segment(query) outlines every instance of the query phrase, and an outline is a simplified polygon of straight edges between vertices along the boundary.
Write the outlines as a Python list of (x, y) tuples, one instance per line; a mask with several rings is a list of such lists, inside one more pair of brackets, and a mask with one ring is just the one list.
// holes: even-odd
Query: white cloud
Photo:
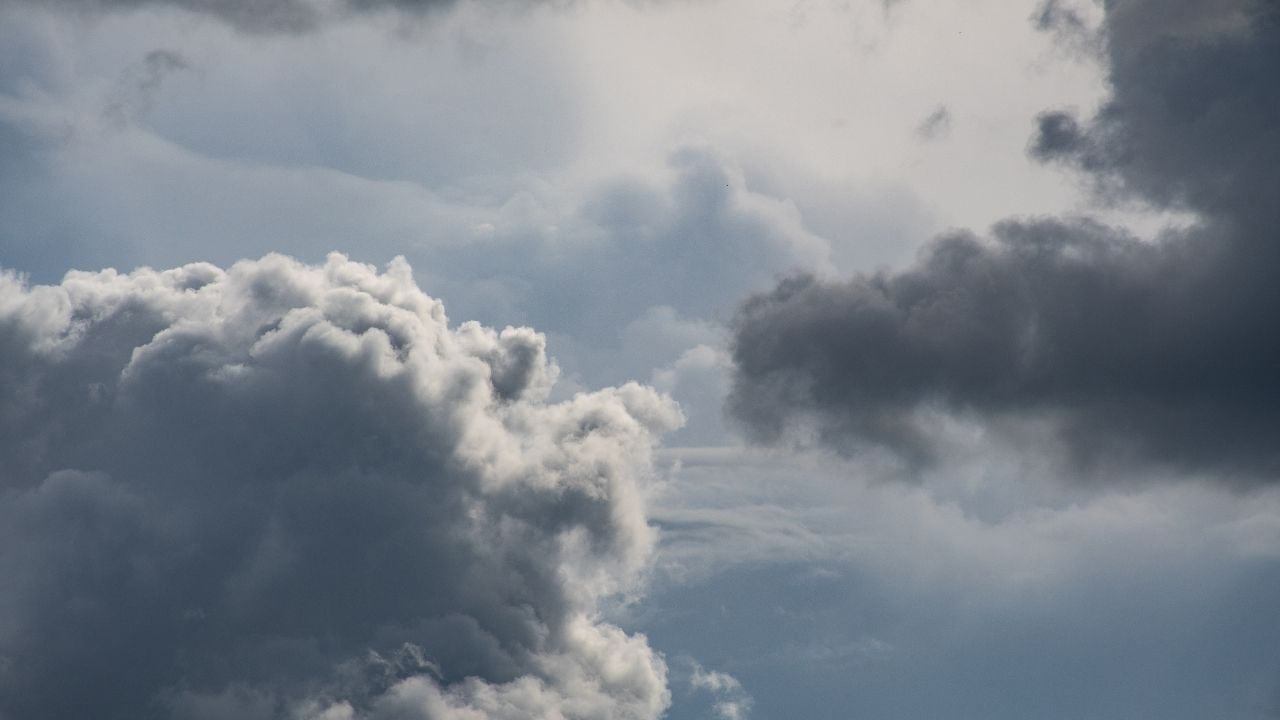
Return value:
[(688, 681), (692, 689), (709, 693), (713, 696), (712, 710), (720, 720), (748, 720), (754, 699), (745, 690), (739, 681), (731, 675), (721, 671), (707, 670), (695, 661), (690, 661), (691, 671)]

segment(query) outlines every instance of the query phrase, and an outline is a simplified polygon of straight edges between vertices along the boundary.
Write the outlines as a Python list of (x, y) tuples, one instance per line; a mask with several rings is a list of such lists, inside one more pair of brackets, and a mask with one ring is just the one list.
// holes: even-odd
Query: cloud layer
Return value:
[(1153, 243), (1087, 220), (1010, 220), (997, 225), (988, 239), (960, 232), (935, 240), (907, 270), (866, 275), (839, 282), (796, 276), (744, 304), (736, 322), (734, 415), (757, 438), (776, 441), (798, 426), (806, 426), (824, 442), (845, 450), (884, 444), (913, 459), (928, 461), (938, 450), (929, 424), (936, 411), (980, 420), (987, 428), (1045, 426), (1081, 468), (1117, 461), (1211, 472), (1225, 477), (1272, 480), (1280, 476), (1280, 454), (1273, 441), (1280, 431), (1280, 301), (1275, 280), (1280, 264), (1274, 189), (1280, 181), (1279, 98), (1270, 85), (1280, 69), (1280, 16), (1263, 3), (1238, 2), (1165, 4), (1133, 0), (1108, 5), (1105, 29), (1113, 96), (1090, 122), (1065, 112), (1044, 113), (1029, 151), (1036, 157), (1084, 169), (1107, 201), (1135, 201), (1197, 213), (1194, 227), (1167, 230)]
[(665, 665), (644, 640), (594, 619), (600, 598), (633, 589), (654, 544), (642, 502), (653, 438), (682, 422), (678, 408), (657, 393), (634, 384), (545, 403), (555, 373), (540, 335), (526, 328), (489, 329), (470, 322), (450, 329), (441, 305), (417, 289), (403, 260), (381, 273), (336, 254), (317, 267), (275, 255), (221, 269), (202, 263), (165, 271), (70, 273), (60, 285), (28, 287), (14, 274), (0, 275), (0, 535), (0, 718), (204, 718), (656, 718), (668, 703)]
[[(245, 32), (260, 34), (299, 33), (312, 30), (324, 23), (346, 14), (396, 10), (420, 13), (451, 7), (457, 0), (270, 0), (266, 1), (244, 0), (90, 0), (86, 2), (58, 0), (56, 4), (61, 4), (82, 12), (102, 13), (135, 11), (153, 8), (174, 8), (187, 12), (215, 18)], [(11, 3), (30, 2), (30, 0), (6, 0)]]

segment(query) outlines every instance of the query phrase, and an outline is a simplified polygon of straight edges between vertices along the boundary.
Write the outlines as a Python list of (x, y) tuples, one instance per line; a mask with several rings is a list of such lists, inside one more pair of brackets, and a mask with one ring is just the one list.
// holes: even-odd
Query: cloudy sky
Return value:
[(1242, 720), (1280, 717), (1280, 107), (1280, 8), (1263, 0), (0, 0), (0, 720), (517, 720), (913, 720)]

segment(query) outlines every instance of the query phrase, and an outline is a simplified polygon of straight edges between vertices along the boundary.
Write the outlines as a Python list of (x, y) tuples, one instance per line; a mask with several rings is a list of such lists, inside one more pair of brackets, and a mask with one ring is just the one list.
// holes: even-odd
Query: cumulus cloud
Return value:
[(926, 463), (937, 450), (928, 420), (936, 411), (978, 419), (988, 428), (1045, 427), (1082, 467), (1120, 460), (1256, 480), (1280, 479), (1280, 454), (1274, 440), (1280, 430), (1280, 298), (1275, 291), (1280, 262), (1274, 189), (1280, 180), (1280, 138), (1272, 119), (1280, 116), (1280, 99), (1271, 86), (1280, 66), (1280, 17), (1271, 5), (1241, 1), (1173, 4), (1131, 0), (1108, 5), (1105, 27), (1113, 95), (1091, 121), (1055, 111), (1041, 116), (1032, 155), (1083, 169), (1112, 197), (1196, 213), (1194, 227), (1167, 230), (1152, 243), (1088, 220), (1011, 220), (998, 224), (988, 239), (961, 232), (935, 240), (910, 268), (834, 281), (795, 276), (744, 304), (735, 324), (736, 379), (729, 408), (756, 438), (775, 441), (800, 426), (841, 450), (883, 444)]
[(643, 508), (654, 438), (681, 424), (680, 410), (653, 390), (633, 384), (546, 402), (555, 373), (542, 336), (526, 328), (450, 327), (440, 303), (421, 293), (402, 259), (380, 272), (335, 254), (319, 267), (274, 255), (221, 268), (201, 263), (164, 271), (69, 273), (60, 285), (30, 287), (12, 272), (0, 275), (0, 660), (0, 718), (199, 718), (658, 718), (668, 703), (665, 664), (644, 640), (598, 620), (597, 604), (603, 597), (632, 590), (647, 566), (654, 539)]

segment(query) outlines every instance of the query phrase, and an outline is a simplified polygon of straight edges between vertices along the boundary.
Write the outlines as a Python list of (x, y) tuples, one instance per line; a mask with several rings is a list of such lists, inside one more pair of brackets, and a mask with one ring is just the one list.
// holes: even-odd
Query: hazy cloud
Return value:
[(561, 404), (544, 401), (555, 374), (541, 335), (522, 327), (496, 331), (468, 322), (451, 329), (440, 304), (418, 290), (404, 261), (393, 262), (383, 274), (334, 254), (323, 266), (307, 266), (280, 255), (221, 268), (200, 263), (166, 271), (70, 273), (60, 285), (28, 287), (13, 273), (0, 276), (0, 654), (0, 717), (399, 718), (657, 717), (668, 704), (665, 665), (644, 640), (594, 619), (600, 598), (631, 589), (646, 566), (654, 539), (644, 515), (644, 489), (654, 437), (680, 424), (679, 410), (656, 392), (636, 385), (577, 395)]
[(931, 717), (971, 720), (1090, 717), (1123, 720), (1138, 712), (1185, 720), (1211, 716), (1244, 720), (1277, 695), (1280, 661), (1273, 650), (1280, 628), (1272, 610), (1280, 581), (1280, 485), (1245, 494), (1197, 483), (1102, 489), (1059, 483), (1042, 457), (1020, 457), (1017, 443), (996, 441), (949, 456), (915, 485), (898, 483), (869, 455), (851, 458), (763, 450), (674, 450), (662, 455), (680, 460), (650, 514), (663, 531), (655, 583), (636, 623), (669, 658), (676, 696), (671, 718), (703, 720), (716, 715), (684, 700), (681, 655), (696, 656), (706, 667), (731, 674), (753, 695), (753, 718), (786, 717), (798, 706), (812, 719)]
[(1061, 46), (1072, 50), (1094, 54), (1102, 52), (1104, 48), (1104, 38), (1093, 17), (1100, 10), (1100, 3), (1090, 0), (1044, 0), (1036, 9), (1032, 17), (1033, 24), (1039, 31), (1051, 33)]
[(931, 140), (936, 139), (946, 134), (951, 126), (952, 119), (950, 111), (946, 105), (940, 105), (922, 120), (916, 131), (917, 136), (924, 140)]
[(1279, 96), (1271, 88), (1280, 68), (1280, 15), (1266, 5), (1249, 3), (1167, 4), (1130, 1), (1108, 6), (1106, 33), (1114, 95), (1091, 122), (1060, 112), (1044, 113), (1030, 150), (1036, 158), (1070, 163), (1089, 172), (1105, 191), (1158, 206), (1196, 211), (1200, 219), (1192, 229), (1168, 230), (1153, 244), (1087, 220), (1011, 220), (997, 225), (989, 239), (958, 233), (935, 240), (907, 270), (859, 276), (840, 282), (796, 276), (744, 304), (736, 322), (736, 379), (729, 408), (757, 439), (777, 440), (801, 426), (827, 444), (844, 450), (884, 444), (917, 461), (929, 461), (935, 451), (929, 418), (934, 411), (980, 419), (990, 428), (1047, 428), (1083, 468), (1104, 461), (1131, 461), (1265, 480), (1280, 478), (1280, 453), (1273, 440), (1280, 431), (1280, 297), (1275, 280), (1280, 264), (1274, 189), (1280, 180)]
[(117, 84), (116, 89), (108, 99), (103, 111), (105, 117), (112, 122), (123, 124), (136, 119), (150, 110), (154, 101), (154, 97), (167, 75), (180, 71), (189, 70), (191, 66), (185, 57), (180, 53), (168, 50), (153, 50), (145, 55), (141, 62), (129, 69)]
[[(56, 0), (50, 4), (83, 13), (127, 12), (156, 8), (172, 8), (191, 13), (215, 18), (245, 32), (266, 34), (307, 32), (328, 21), (347, 14), (395, 10), (420, 13), (453, 6), (458, 0), (338, 0), (331, 2), (316, 0), (91, 0), (84, 2), (73, 0)], [(36, 4), (29, 0), (6, 0), (8, 4)]]
[(753, 700), (734, 676), (721, 671), (709, 671), (694, 661), (688, 684), (694, 689), (710, 693), (714, 698), (713, 711), (719, 720), (748, 720)]

